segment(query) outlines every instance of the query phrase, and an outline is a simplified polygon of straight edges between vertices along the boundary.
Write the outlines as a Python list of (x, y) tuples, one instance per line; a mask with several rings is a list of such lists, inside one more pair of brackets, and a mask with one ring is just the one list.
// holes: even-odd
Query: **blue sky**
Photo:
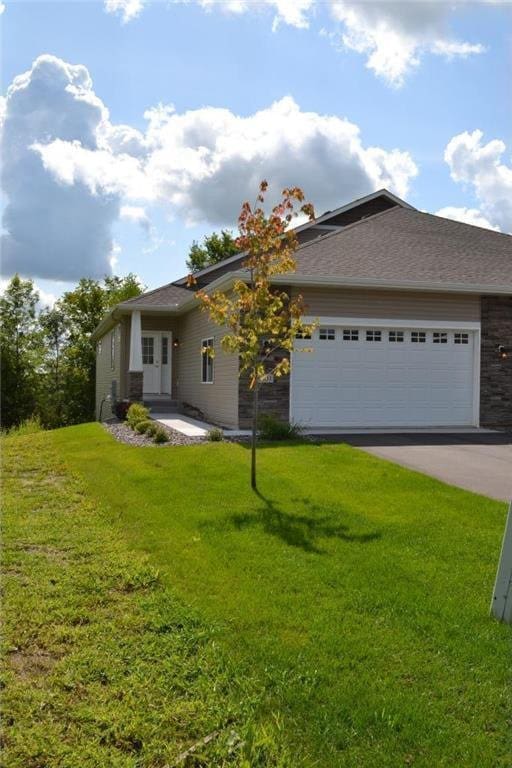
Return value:
[[(44, 53), (68, 65), (83, 65), (93, 81), (86, 89), (89, 101), (98, 98), (109, 112), (109, 124), (129, 126), (145, 135), (145, 155), (134, 153), (152, 192), (137, 194), (138, 175), (126, 190), (125, 175), (112, 167), (124, 158), (101, 138), (88, 149), (96, 154), (75, 158), (77, 142), (86, 147), (84, 125), (62, 137), (56, 124), (58, 110), (75, 109), (56, 93), (60, 65), (53, 63), (44, 76), (51, 79), (48, 109), (56, 117), (26, 134), (43, 149), (28, 149), (13, 160), (3, 192), (3, 204), (12, 208), (4, 221), (5, 253), (4, 277), (17, 268), (34, 278), (43, 291), (57, 295), (65, 285), (55, 278), (72, 279), (82, 270), (91, 274), (100, 272), (113, 239), (117, 273), (136, 272), (149, 288), (181, 276), (190, 242), (236, 218), (235, 200), (243, 202), (257, 173), (236, 162), (247, 141), (253, 142), (251, 164), (277, 183), (300, 184), (321, 209), (346, 203), (351, 195), (369, 193), (384, 177), (415, 206), (434, 212), (450, 208), (452, 216), (512, 231), (511, 192), (512, 101), (510, 94), (512, 25), (510, 4), (477, 3), (441, 4), (408, 3), (398, 4), (345, 2), (340, 13), (325, 3), (304, 0), (304, 20), (290, 20), (285, 7), (276, 29), (272, 29), (278, 0), (264, 8), (243, 0), (236, 13), (221, 4), (206, 9), (199, 3), (147, 3), (135, 17), (123, 24), (121, 9), (109, 14), (101, 2), (7, 2), (2, 17), (2, 93)], [(7, 103), (4, 153), (9, 156), (17, 119), (27, 125), (35, 116), (28, 96), (41, 104), (34, 74), (22, 101), (19, 90)], [(175, 138), (182, 128), (154, 126), (149, 150), (145, 112), (160, 104), (173, 106), (177, 117), (189, 112), (185, 137)], [(299, 146), (296, 153), (287, 153), (297, 119), (290, 113), (280, 122), (271, 111), (254, 127), (254, 114), (291, 95), (299, 111)], [(225, 148), (194, 174), (186, 164), (195, 165), (210, 119)], [(404, 48), (399, 77), (387, 65), (367, 66), (373, 52), (388, 52), (395, 44)], [(53, 241), (44, 221), (53, 221), (74, 195), (66, 236)], [(87, 221), (71, 231), (79, 211), (89, 211), (90, 226), (103, 234), (93, 242), (84, 241)], [(387, 154), (396, 149), (404, 156), (398, 161), (382, 160), (376, 172), (369, 147)], [(360, 148), (350, 149), (342, 119), (359, 129)], [(352, 39), (359, 23), (366, 32), (374, 22), (377, 32), (361, 43)], [(24, 190), (35, 179), (41, 190), (32, 216), (35, 190), (26, 202)], [(238, 118), (247, 118), (242, 138), (237, 130), (230, 150), (231, 129)], [(229, 110), (233, 119), (219, 122), (207, 107)], [(185, 152), (178, 169), (187, 192), (181, 196), (174, 156)], [(29, 245), (20, 242), (35, 220), (39, 227)], [(77, 263), (73, 268), (63, 265), (76, 243)], [(34, 244), (49, 240), (47, 250), (34, 254)], [(51, 152), (43, 147), (58, 139), (74, 145), (60, 143)], [(448, 143), (453, 142), (449, 163), (443, 158)], [(445, 49), (454, 42), (472, 47), (465, 49)], [(384, 22), (388, 38), (378, 38)], [(92, 163), (98, 176), (90, 181)], [(326, 119), (340, 118), (333, 128)], [(445, 55), (431, 53), (437, 45)], [(42, 198), (49, 210), (39, 210)], [(186, 222), (192, 208), (194, 223)], [(224, 188), (229, 199), (223, 208)], [(107, 217), (103, 200), (111, 207)]]

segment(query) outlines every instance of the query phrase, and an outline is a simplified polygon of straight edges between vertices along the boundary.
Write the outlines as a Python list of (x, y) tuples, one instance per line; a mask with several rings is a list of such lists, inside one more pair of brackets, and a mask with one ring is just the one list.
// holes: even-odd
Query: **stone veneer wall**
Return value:
[(128, 371), (128, 399), (131, 401), (143, 401), (143, 372), (136, 372)]
[[(481, 300), (481, 375), (480, 398), (480, 422), (482, 426), (493, 427), (512, 426), (512, 297), (492, 296), (483, 296)], [(496, 348), (501, 344), (506, 348), (508, 355), (505, 359), (500, 359)]]
[[(261, 384), (259, 392), (259, 414), (269, 414), (284, 422), (288, 422), (289, 418), (290, 398), (290, 378), (289, 375), (275, 378), (273, 383)], [(253, 393), (248, 386), (248, 377), (244, 375), (239, 380), (239, 391), (238, 395), (239, 407), (239, 429), (249, 429), (252, 425), (252, 405)], [(269, 362), (266, 368), (273, 368), (273, 363)], [(280, 360), (288, 352), (284, 352), (279, 355)]]

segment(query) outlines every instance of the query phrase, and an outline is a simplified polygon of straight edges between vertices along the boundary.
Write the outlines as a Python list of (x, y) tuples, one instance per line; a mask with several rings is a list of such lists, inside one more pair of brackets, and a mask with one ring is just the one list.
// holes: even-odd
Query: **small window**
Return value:
[(382, 332), (379, 330), (367, 330), (366, 333), (366, 341), (375, 342), (380, 342), (382, 339)]
[(389, 331), (389, 342), (404, 342), (404, 332), (402, 331)]
[(201, 352), (202, 360), (202, 383), (213, 383), (214, 367), (214, 361), (209, 350), (213, 350), (214, 342), (213, 338), (203, 339)]
[(426, 343), (426, 332), (422, 331), (412, 331), (411, 334), (411, 342), (414, 343)]
[(333, 328), (320, 328), (319, 331), (319, 339), (322, 340), (335, 340), (336, 334), (335, 329)]
[(434, 332), (433, 335), (433, 343), (444, 344), (446, 344), (448, 340), (448, 334), (445, 332)]
[(111, 369), (115, 369), (115, 351), (116, 353), (115, 344), (115, 331), (114, 329), (111, 333)]
[(469, 334), (467, 333), (455, 333), (454, 336), (454, 343), (457, 344), (468, 344), (469, 342)]
[(296, 335), (296, 339), (302, 340), (306, 340), (311, 339), (311, 333), (302, 332), (298, 332)]
[(154, 337), (142, 337), (142, 361), (143, 365), (150, 365), (154, 364)]
[(166, 336), (162, 336), (161, 343), (161, 364), (163, 365), (167, 365), (168, 363), (168, 337)]
[(97, 344), (97, 354), (100, 355), (102, 354), (102, 340), (99, 340)]
[(359, 331), (356, 329), (344, 329), (343, 332), (343, 340), (346, 341), (358, 341), (359, 337)]

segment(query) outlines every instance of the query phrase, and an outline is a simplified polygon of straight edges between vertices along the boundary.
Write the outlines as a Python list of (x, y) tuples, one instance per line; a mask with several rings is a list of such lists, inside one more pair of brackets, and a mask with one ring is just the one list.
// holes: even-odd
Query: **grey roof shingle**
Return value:
[(193, 291), (170, 283), (142, 294), (136, 297), (123, 302), (118, 306), (122, 308), (136, 308), (140, 306), (148, 308), (152, 306), (159, 307), (168, 305), (170, 309), (179, 305), (193, 296)]
[(368, 218), (300, 247), (296, 253), (297, 275), (359, 279), (377, 279), (396, 282), (423, 282), (477, 285), (512, 285), (512, 236), (473, 226), (410, 209), (396, 207)]

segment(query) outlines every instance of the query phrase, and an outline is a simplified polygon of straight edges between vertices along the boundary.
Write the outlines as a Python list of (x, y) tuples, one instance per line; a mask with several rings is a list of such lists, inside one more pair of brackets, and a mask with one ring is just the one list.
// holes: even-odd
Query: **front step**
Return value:
[(176, 413), (178, 410), (178, 404), (176, 400), (169, 398), (145, 397), (143, 401), (144, 405), (153, 413)]

